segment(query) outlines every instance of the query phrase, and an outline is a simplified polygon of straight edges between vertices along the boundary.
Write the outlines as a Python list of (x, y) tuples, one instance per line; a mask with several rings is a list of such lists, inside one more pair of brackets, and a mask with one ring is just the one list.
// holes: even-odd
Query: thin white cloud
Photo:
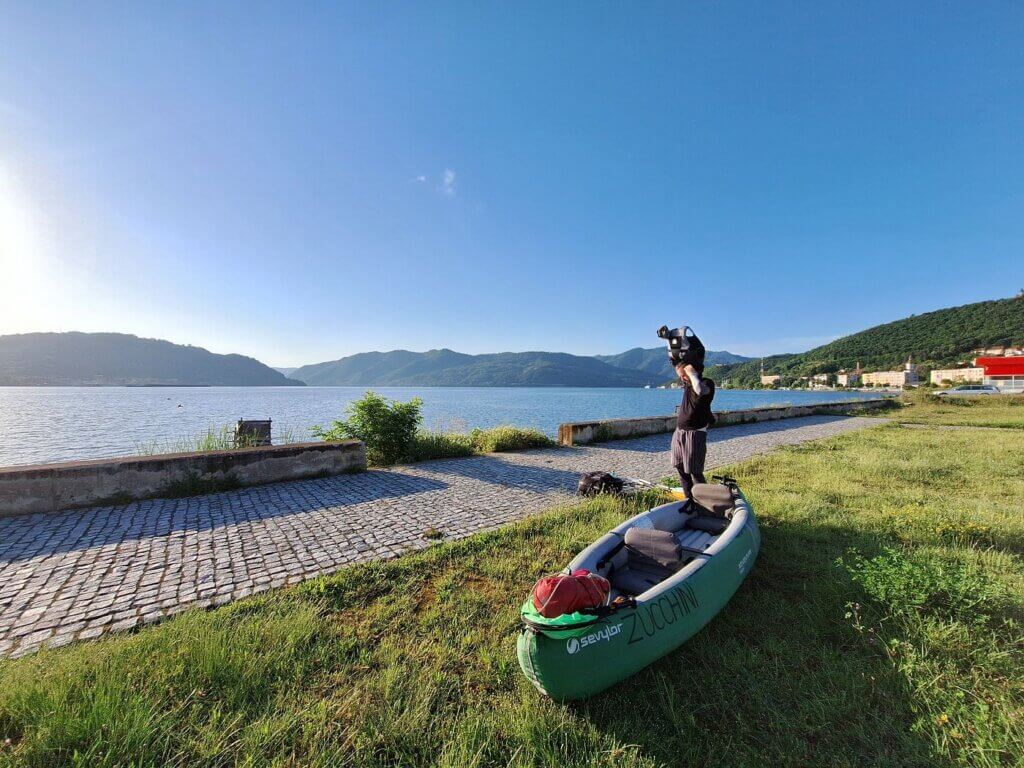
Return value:
[(456, 193), (456, 172), (451, 169), (445, 169), (442, 174), (439, 190), (444, 194), (448, 196), (454, 196)]
[(413, 180), (414, 182), (419, 183), (426, 183), (428, 178), (424, 175), (417, 175)]

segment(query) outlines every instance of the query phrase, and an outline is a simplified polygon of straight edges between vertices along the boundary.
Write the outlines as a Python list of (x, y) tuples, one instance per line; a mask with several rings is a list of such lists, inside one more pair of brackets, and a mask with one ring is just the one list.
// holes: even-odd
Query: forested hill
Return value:
[[(1024, 343), (1024, 297), (980, 302), (921, 314), (874, 327), (839, 339), (801, 354), (781, 355), (763, 359), (766, 372), (781, 374), (784, 379), (853, 368), (859, 360), (866, 370), (885, 370), (899, 368), (911, 355), (915, 363), (927, 369), (968, 362), (974, 349), (999, 345)], [(759, 383), (760, 360), (754, 360), (739, 365), (719, 366), (708, 372), (718, 379), (728, 378), (731, 386), (749, 386)]]
[(540, 386), (627, 387), (661, 383), (659, 377), (641, 371), (619, 368), (593, 358), (562, 353), (534, 352), (469, 355), (446, 349), (425, 352), (397, 351), (361, 353), (334, 361), (304, 366), (291, 375), (311, 385), (344, 386)]
[[(596, 355), (596, 359), (617, 367), (641, 371), (654, 375), (661, 383), (675, 378), (675, 374), (668, 358), (667, 347), (663, 345), (655, 348), (643, 348), (639, 347), (614, 355)], [(751, 360), (752, 358), (740, 356), (727, 351), (717, 351), (707, 350), (705, 360), (706, 365), (727, 365), (740, 363)]]
[(253, 358), (235, 354), (216, 354), (197, 347), (179, 345), (166, 341), (113, 333), (36, 333), (0, 336), (0, 385), (10, 386), (81, 385), (280, 386), (301, 386), (303, 382), (288, 378)]

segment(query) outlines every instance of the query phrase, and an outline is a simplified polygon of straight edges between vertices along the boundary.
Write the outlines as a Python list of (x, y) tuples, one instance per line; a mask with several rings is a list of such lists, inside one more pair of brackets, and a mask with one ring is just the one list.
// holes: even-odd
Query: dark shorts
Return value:
[(690, 474), (703, 474), (706, 457), (707, 431), (676, 429), (673, 435), (671, 446), (672, 461), (673, 465), (677, 470)]

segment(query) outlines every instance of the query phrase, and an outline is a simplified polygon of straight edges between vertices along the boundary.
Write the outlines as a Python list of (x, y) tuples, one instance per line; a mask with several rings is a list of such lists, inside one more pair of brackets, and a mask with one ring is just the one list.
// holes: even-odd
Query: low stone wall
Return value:
[(359, 440), (349, 440), (335, 443), (315, 442), (198, 453), (184, 453), (71, 462), (0, 469), (0, 517), (33, 513), (44, 513), (80, 507), (125, 503), (145, 498), (194, 495), (244, 486), (362, 471), (366, 468), (365, 446)]
[[(564, 446), (582, 445), (620, 439), (626, 439), (671, 432), (675, 429), (676, 414), (662, 416), (638, 418), (604, 420), (561, 424), (558, 431), (558, 443)], [(759, 422), (804, 416), (825, 414), (834, 415), (888, 408), (895, 406), (895, 402), (891, 397), (814, 405), (774, 406), (752, 409), (715, 412), (717, 426)]]

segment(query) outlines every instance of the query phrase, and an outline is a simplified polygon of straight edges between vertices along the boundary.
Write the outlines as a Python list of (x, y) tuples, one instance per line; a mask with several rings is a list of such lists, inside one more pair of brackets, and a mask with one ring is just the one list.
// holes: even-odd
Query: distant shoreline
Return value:
[[(239, 419), (272, 419), (275, 438), (290, 434), (297, 440), (308, 439), (312, 425), (329, 425), (371, 387), (117, 387), (25, 386), (0, 388), (0, 404), (5, 430), (0, 439), (0, 466), (48, 463), (138, 454), (141, 446), (179, 444), (212, 433), (216, 434)], [(636, 388), (502, 387), (372, 387), (384, 397), (400, 400), (423, 399), (423, 427), (436, 431), (466, 432), (509, 424), (538, 429), (554, 438), (560, 423), (669, 415), (680, 402), (681, 391)], [(718, 410), (739, 410), (777, 405), (813, 404), (874, 397), (868, 394), (722, 390), (715, 397)]]
[[(99, 384), (95, 383), (48, 383), (0, 384), (0, 389), (29, 388), (89, 388), (93, 389), (110, 388), (130, 388), (134, 389), (157, 388), (239, 388), (268, 389), (272, 388), (291, 389), (298, 387), (309, 389), (402, 389), (406, 390), (435, 389), (455, 390), (460, 389), (581, 389), (608, 390), (612, 389), (658, 391), (680, 391), (681, 387), (660, 386), (656, 387), (611, 385), (561, 384), (556, 385), (524, 384), (461, 384), (457, 385), (376, 383), (372, 384), (318, 384), (310, 385), (294, 379), (295, 384), (200, 384), (166, 383), (142, 384), (120, 383)], [(776, 389), (753, 387), (719, 387), (720, 391), (788, 394), (796, 392), (815, 392), (825, 394), (859, 393), (864, 394), (899, 394), (903, 390), (875, 389)]]
[(50, 387), (57, 388), (62, 387), (85, 388), (199, 388), (222, 387), (271, 388), (275, 387), (291, 389), (297, 386), (307, 386), (302, 382), (295, 380), (295, 384), (202, 384), (168, 383), (139, 384), (127, 383), (26, 383), (14, 384), (0, 383), (0, 388), (45, 388)]

